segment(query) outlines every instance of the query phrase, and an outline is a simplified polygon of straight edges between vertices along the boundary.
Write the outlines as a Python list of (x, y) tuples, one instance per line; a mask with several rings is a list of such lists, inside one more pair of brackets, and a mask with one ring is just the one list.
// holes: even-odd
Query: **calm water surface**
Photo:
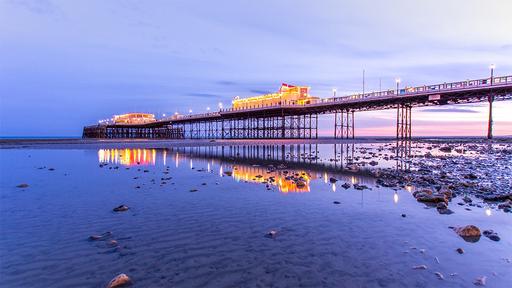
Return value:
[[(377, 186), (372, 175), (375, 169), (414, 169), (407, 158), (396, 158), (392, 143), (346, 145), (224, 146), (160, 149), (0, 150), (0, 213), (0, 287), (103, 287), (117, 274), (126, 272), (134, 281), (134, 287), (471, 287), (475, 278), (487, 275), (487, 287), (509, 287), (512, 279), (512, 232), (512, 216), (490, 206), (468, 210), (451, 202), (452, 215), (442, 215), (418, 202), (410, 195), (416, 187), (409, 186), (396, 190)], [(501, 242), (494, 242), (485, 237), (474, 243), (466, 242), (447, 227), (469, 224), (498, 231)], [(88, 236), (109, 231), (120, 246), (110, 248), (105, 241), (89, 241)], [(115, 213), (111, 209), (122, 204), (130, 206), (129, 212)], [(344, 183), (366, 185), (371, 189), (342, 188)], [(278, 231), (274, 240), (264, 236), (270, 230)], [(424, 153), (423, 147), (413, 145), (412, 153)], [(299, 185), (290, 179), (291, 174), (304, 179)], [(427, 265), (427, 270), (412, 270), (415, 265)], [(28, 189), (15, 188), (20, 182), (29, 184)], [(439, 281), (434, 272), (441, 272), (445, 279)], [(454, 250), (461, 247), (466, 253), (461, 256)], [(354, 167), (352, 161), (368, 163)], [(340, 181), (334, 183), (328, 181), (332, 176)], [(270, 176), (275, 181), (266, 184)]]

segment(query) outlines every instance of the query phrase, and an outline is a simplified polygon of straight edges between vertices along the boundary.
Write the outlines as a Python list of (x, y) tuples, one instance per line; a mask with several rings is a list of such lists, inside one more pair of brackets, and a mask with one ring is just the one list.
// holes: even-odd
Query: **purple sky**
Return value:
[[(151, 112), (156, 114), (193, 111), (201, 112), (222, 102), (228, 107), (234, 95), (244, 97), (277, 90), (281, 82), (311, 86), (314, 96), (327, 97), (335, 87), (339, 96), (362, 91), (362, 69), (366, 70), (366, 91), (378, 90), (380, 81), (383, 88), (394, 88), (394, 77), (401, 77), (403, 86), (421, 85), (487, 77), (489, 64), (496, 63), (496, 75), (512, 75), (512, 16), (512, 1), (505, 0), (355, 1), (189, 1), (57, 1), (1, 0), (0, 8), (0, 136), (79, 136), (83, 126), (121, 113), (133, 111)], [(485, 104), (413, 109), (413, 135), (485, 135), (487, 109)], [(395, 111), (356, 113), (356, 135), (393, 135)], [(502, 102), (495, 105), (495, 130), (497, 135), (512, 135), (512, 102)], [(333, 122), (325, 119), (321, 128), (327, 135), (331, 134)]]

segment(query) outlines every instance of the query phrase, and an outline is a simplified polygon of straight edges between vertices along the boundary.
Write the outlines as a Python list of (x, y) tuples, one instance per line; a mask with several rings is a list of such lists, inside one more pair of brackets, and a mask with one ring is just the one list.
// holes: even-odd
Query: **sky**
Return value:
[[(74, 0), (0, 0), (0, 136), (80, 136), (83, 126), (126, 112), (150, 112), (159, 116), (176, 112), (206, 112), (206, 107), (216, 108), (220, 101), (227, 108), (235, 96), (246, 97), (276, 91), (282, 82), (310, 86), (312, 95), (329, 98), (336, 87), (338, 96), (362, 92), (362, 71), (365, 70), (365, 91), (395, 88), (394, 78), (401, 77), (403, 87), (489, 77), (489, 64), (496, 64), (495, 75), (512, 75), (512, 0), (399, 0), (379, 1), (305, 0), (213, 1), (185, 0), (154, 1)], [(482, 104), (413, 108), (412, 136), (486, 136), (488, 105)], [(394, 136), (396, 111), (357, 112), (355, 118), (356, 136)], [(512, 101), (494, 104), (494, 135), (512, 135)], [(332, 115), (322, 117), (320, 135), (333, 134), (334, 119)]]

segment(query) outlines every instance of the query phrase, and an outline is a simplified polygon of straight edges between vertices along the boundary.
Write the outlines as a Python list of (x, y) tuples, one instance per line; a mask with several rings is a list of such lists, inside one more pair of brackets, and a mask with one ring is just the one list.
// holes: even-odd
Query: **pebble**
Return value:
[(418, 266), (413, 266), (412, 269), (417, 270), (426, 270), (427, 268), (427, 266), (425, 265), (416, 265)]
[(107, 286), (107, 288), (113, 288), (122, 287), (131, 284), (132, 281), (131, 280), (126, 274), (123, 273), (118, 275), (111, 280)]
[(457, 248), (456, 251), (460, 254), (464, 254), (464, 250), (461, 248)]
[(406, 216), (406, 214), (400, 214), (402, 215), (400, 216), (405, 218)]
[(476, 278), (474, 282), (473, 283), (478, 286), (484, 286), (486, 285), (486, 281), (487, 277), (486, 276), (483, 276)]
[(129, 210), (129, 207), (125, 205), (121, 205), (119, 206), (114, 208), (113, 211), (116, 212), (123, 212)]
[(459, 236), (464, 237), (480, 237), (481, 235), (480, 229), (476, 226), (472, 225), (467, 225), (463, 227), (456, 227), (454, 230)]
[(342, 204), (338, 201), (333, 201), (334, 204)]
[(273, 238), (272, 239), (276, 237), (277, 233), (277, 231), (275, 230), (271, 230), (265, 234), (265, 237), (269, 238)]
[(191, 189), (191, 190), (188, 191), (190, 192), (196, 192), (199, 190), (195, 189)]
[(436, 272), (434, 273), (438, 278), (440, 280), (444, 280), (444, 275), (440, 272)]
[(25, 183), (23, 183), (16, 186), (18, 188), (25, 188), (29, 187), (29, 185)]
[(99, 240), (103, 240), (111, 236), (112, 234), (112, 232), (108, 231), (100, 235), (93, 235), (89, 236), (89, 240), (95, 241)]

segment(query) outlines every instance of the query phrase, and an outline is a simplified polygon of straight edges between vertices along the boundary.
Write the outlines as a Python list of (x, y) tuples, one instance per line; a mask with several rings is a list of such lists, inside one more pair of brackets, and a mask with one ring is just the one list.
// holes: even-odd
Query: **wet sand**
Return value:
[[(393, 157), (395, 144), (384, 140), (356, 142), (321, 142), (303, 143), (286, 140), (259, 145), (245, 141), (194, 141), (189, 142), (165, 141), (119, 142), (115, 141), (82, 143), (68, 142), (2, 144), (0, 168), (2, 175), (0, 182), (0, 287), (24, 287), (38, 285), (42, 287), (104, 287), (116, 274), (125, 273), (133, 279), (133, 287), (471, 287), (477, 277), (486, 276), (486, 287), (506, 287), (512, 281), (512, 214), (497, 208), (497, 203), (487, 203), (469, 194), (474, 205), (456, 205), (465, 194), (460, 192), (448, 203), (454, 214), (442, 215), (433, 207), (418, 202), (412, 195), (419, 187), (383, 187), (377, 183), (376, 171), (397, 171), (424, 159), (419, 157), (427, 152), (449, 159), (480, 159), (477, 153), (441, 153), (438, 148), (426, 149), (435, 144), (413, 143), (411, 159)], [(497, 242), (483, 236), (476, 242), (467, 242), (447, 227), (469, 225), (496, 231), (502, 239)], [(510, 179), (512, 173), (508, 157), (500, 160), (502, 177)], [(89, 241), (88, 236), (111, 231), (113, 235), (102, 241)], [(111, 210), (123, 203), (130, 210), (116, 213)], [(492, 172), (492, 167), (482, 167), (482, 174)], [(304, 186), (297, 185), (297, 177), (304, 177)], [(116, 240), (118, 244), (112, 248), (107, 240)], [(275, 237), (264, 237), (270, 231), (276, 231)], [(427, 265), (425, 270), (412, 269), (420, 265)], [(444, 280), (439, 280), (436, 272), (442, 273)], [(21, 183), (26, 183), (29, 187), (17, 188)], [(463, 248), (464, 254), (457, 253), (456, 248)]]

